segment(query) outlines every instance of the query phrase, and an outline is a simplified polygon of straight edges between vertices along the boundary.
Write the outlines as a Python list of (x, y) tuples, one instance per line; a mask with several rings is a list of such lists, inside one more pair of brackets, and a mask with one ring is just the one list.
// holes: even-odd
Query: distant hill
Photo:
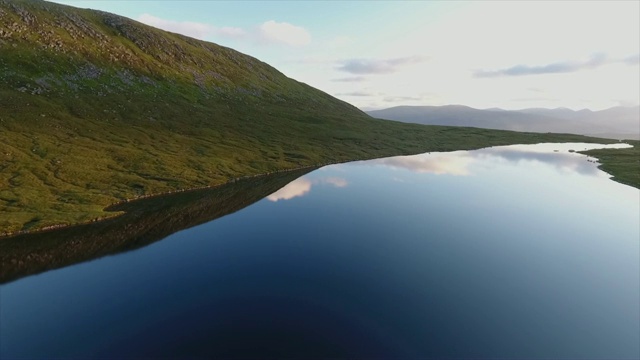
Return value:
[(429, 125), (468, 126), (492, 129), (539, 132), (553, 132), (583, 134), (618, 139), (640, 139), (640, 107), (616, 107), (599, 111), (592, 111), (587, 109), (576, 111), (565, 108), (548, 109), (538, 108), (519, 110), (488, 109), (484, 110), (457, 105), (447, 106), (400, 106), (381, 110), (367, 111), (369, 115), (377, 118)]

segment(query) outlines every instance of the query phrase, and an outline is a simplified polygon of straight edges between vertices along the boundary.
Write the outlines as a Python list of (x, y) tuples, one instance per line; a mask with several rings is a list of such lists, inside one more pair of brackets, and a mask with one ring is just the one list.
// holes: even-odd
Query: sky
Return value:
[(640, 1), (539, 1), (535, 2), (477, 1), (352, 1), (192, 1), (56, 0), (60, 3), (111, 12), (160, 28), (229, 47), (262, 60), (292, 78), (310, 85), (365, 110), (379, 109), (402, 105), (440, 105), (459, 104), (479, 108), (517, 109), (543, 107), (599, 110), (615, 106), (632, 106), (640, 103)]

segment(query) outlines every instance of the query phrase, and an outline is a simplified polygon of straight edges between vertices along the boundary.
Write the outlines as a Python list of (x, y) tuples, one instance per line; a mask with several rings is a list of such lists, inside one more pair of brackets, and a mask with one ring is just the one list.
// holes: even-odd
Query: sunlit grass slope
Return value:
[(581, 136), (531, 134), (463, 128), (431, 127), (373, 119), (354, 107), (307, 85), (289, 78), (261, 61), (228, 48), (163, 31), (108, 13), (74, 8), (40, 1), (0, 0), (0, 233), (37, 229), (56, 224), (78, 223), (105, 216), (104, 206), (138, 196), (224, 183), (231, 178), (324, 163), (424, 152), (476, 148), (493, 145), (547, 141), (591, 141)]

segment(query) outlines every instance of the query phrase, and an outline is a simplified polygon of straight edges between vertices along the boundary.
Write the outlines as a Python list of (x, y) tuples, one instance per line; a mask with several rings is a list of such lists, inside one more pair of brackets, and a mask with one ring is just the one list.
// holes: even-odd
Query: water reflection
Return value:
[(328, 177), (311, 180), (307, 178), (303, 177), (290, 183), (283, 188), (268, 196), (267, 199), (273, 202), (276, 202), (280, 200), (289, 200), (294, 198), (303, 196), (310, 192), (313, 185), (320, 184), (326, 184), (338, 188), (346, 187), (348, 183), (346, 179), (338, 177)]
[(346, 179), (337, 177), (327, 177), (319, 180), (323, 183), (324, 183), (332, 185), (335, 187), (340, 188), (345, 187), (348, 185), (348, 181)]
[(408, 170), (419, 173), (427, 173), (439, 175), (447, 174), (450, 175), (460, 175), (462, 176), (469, 175), (469, 166), (473, 161), (473, 157), (466, 151), (456, 151), (458, 152), (444, 153), (423, 154), (413, 156), (395, 157), (372, 160), (371, 163), (387, 166), (393, 168), (399, 168)]
[[(345, 188), (350, 183), (347, 179), (337, 176), (302, 176), (312, 170), (304, 170), (244, 180), (215, 189), (196, 191), (124, 204), (114, 207), (113, 211), (126, 211), (125, 215), (106, 221), (43, 233), (17, 236), (0, 240), (0, 283), (11, 281), (24, 276), (142, 247), (164, 238), (177, 231), (210, 221), (243, 208), (263, 198), (273, 202), (301, 197), (310, 193), (313, 187), (325, 185), (337, 188)], [(605, 145), (581, 143), (555, 144), (518, 145), (489, 148), (472, 151), (461, 151), (386, 158), (367, 161), (358, 164), (378, 165), (420, 173), (461, 176), (475, 175), (475, 170), (500, 163), (522, 164), (526, 166), (534, 162), (549, 164), (560, 171), (595, 176), (609, 176), (598, 170), (594, 159), (574, 152), (590, 149), (630, 147), (626, 144)], [(407, 182), (404, 178), (391, 175), (395, 182)]]
[(300, 178), (295, 180), (276, 192), (268, 196), (267, 199), (271, 201), (276, 202), (280, 200), (289, 200), (296, 197), (303, 196), (311, 190), (312, 184), (308, 179)]
[(491, 163), (486, 161), (507, 161), (513, 163), (537, 162), (549, 164), (562, 172), (575, 172), (587, 175), (604, 175), (598, 170), (596, 160), (575, 151), (608, 148), (626, 148), (632, 146), (627, 144), (611, 144), (567, 143), (565, 144), (550, 144), (518, 145), (495, 147), (471, 151), (459, 151), (444, 153), (432, 153), (409, 156), (394, 157), (372, 160), (367, 163), (381, 165), (396, 169), (405, 169), (413, 172), (440, 175), (469, 176), (473, 174), (472, 168), (476, 165), (481, 163), (485, 166)]
[[(143, 248), (0, 285), (0, 358), (229, 358), (542, 359), (640, 359), (640, 266), (638, 257), (640, 233), (639, 190), (601, 177), (561, 172), (542, 159), (509, 160), (496, 154), (508, 149), (507, 159), (521, 159), (516, 147), (471, 151), (463, 159), (471, 161), (464, 169), (473, 176), (437, 176), (364, 163), (329, 166), (315, 172), (249, 179), (213, 192), (155, 199), (138, 210), (138, 221), (56, 233), (58, 240), (15, 241), (11, 247), (0, 247), (1, 271), (13, 269), (4, 259), (20, 259), (17, 270), (39, 271), (142, 246), (177, 230), (239, 210), (263, 196), (270, 196), (298, 175), (305, 175), (288, 188), (307, 189), (292, 201), (260, 201), (229, 216), (181, 231)], [(557, 145), (547, 152), (570, 153)]]
[(586, 175), (597, 175), (601, 174), (597, 167), (588, 156), (576, 153), (562, 152), (554, 152), (550, 153), (508, 148), (494, 148), (477, 152), (477, 159), (491, 157), (497, 157), (503, 160), (514, 163), (539, 162), (551, 165), (558, 170), (565, 172), (575, 172)]
[[(306, 169), (246, 179), (211, 189), (200, 190), (146, 199), (118, 205), (108, 210), (126, 212), (121, 216), (92, 224), (83, 225), (46, 232), (15, 236), (0, 240), (0, 284), (12, 281), (22, 277), (98, 258), (144, 247), (181, 230), (205, 223), (237, 211), (248, 206), (281, 188), (289, 182), (315, 169)], [(293, 181), (294, 188), (304, 189), (304, 184), (309, 180), (299, 179), (303, 181)], [(292, 189), (288, 194), (294, 194)]]

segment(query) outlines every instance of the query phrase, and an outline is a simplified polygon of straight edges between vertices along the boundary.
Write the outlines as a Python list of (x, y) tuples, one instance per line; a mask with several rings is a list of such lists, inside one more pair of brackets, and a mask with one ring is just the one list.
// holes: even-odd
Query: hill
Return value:
[(571, 133), (619, 139), (640, 139), (640, 107), (616, 107), (599, 111), (593, 111), (586, 109), (575, 111), (567, 108), (545, 109), (540, 108), (517, 110), (505, 110), (493, 108), (484, 110), (457, 105), (447, 106), (402, 106), (379, 110), (367, 111), (369, 115), (384, 119), (429, 125), (468, 126), (492, 129), (539, 132)]
[(107, 13), (33, 0), (0, 0), (0, 215), (0, 234), (34, 230), (57, 225), (80, 223), (115, 215), (103, 209), (114, 203), (149, 195), (222, 184), (234, 178), (336, 162), (424, 152), (469, 149), (495, 145), (557, 141), (598, 141), (578, 136), (503, 132), (469, 128), (431, 127), (374, 119), (352, 106), (284, 75), (264, 62), (226, 47), (159, 30), (126, 18)]

